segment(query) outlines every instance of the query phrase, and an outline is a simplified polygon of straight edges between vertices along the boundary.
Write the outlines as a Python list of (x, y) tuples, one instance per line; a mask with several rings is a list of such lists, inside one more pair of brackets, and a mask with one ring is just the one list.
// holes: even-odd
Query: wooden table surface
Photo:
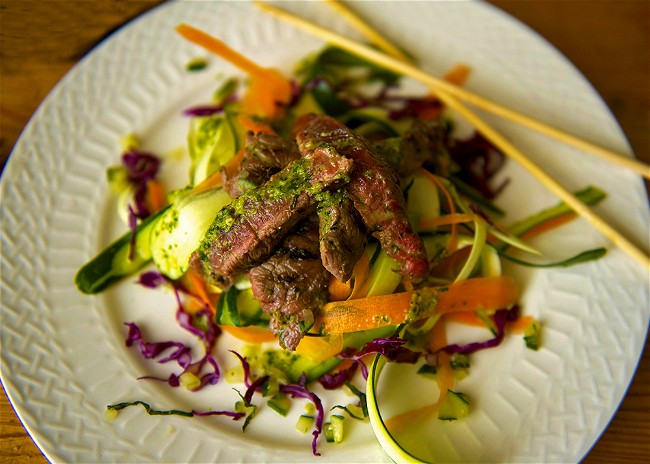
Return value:
[[(649, 99), (650, 3), (646, 0), (548, 0), (542, 1), (494, 0), (493, 3), (515, 16), (545, 37), (570, 59), (591, 82), (603, 97), (619, 121), (637, 157), (650, 163), (650, 103)], [(3, 167), (20, 132), (34, 111), (51, 89), (72, 66), (108, 34), (133, 17), (157, 5), (160, 1), (78, 0), (0, 0), (0, 103), (1, 107), (0, 160)], [(611, 424), (584, 461), (590, 463), (650, 462), (650, 355), (646, 346), (638, 371), (622, 404)], [(0, 400), (0, 463), (38, 463), (47, 461), (30, 439), (9, 404), (3, 391)]]

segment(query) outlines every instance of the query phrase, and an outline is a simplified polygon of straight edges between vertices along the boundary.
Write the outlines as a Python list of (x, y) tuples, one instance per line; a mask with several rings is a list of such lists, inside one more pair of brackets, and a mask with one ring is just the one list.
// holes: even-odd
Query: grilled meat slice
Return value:
[(265, 184), (244, 193), (221, 210), (217, 214), (204, 238), (192, 258), (192, 264), (202, 272), (210, 283), (226, 288), (231, 285), (233, 277), (258, 265), (271, 256), (277, 245), (298, 222), (312, 214), (316, 207), (315, 196), (324, 191), (338, 187), (348, 180), (353, 167), (353, 162), (329, 150), (317, 150), (293, 162), (269, 179)]
[(278, 338), (282, 347), (293, 351), (303, 335), (313, 324), (314, 314), (327, 300), (330, 275), (322, 265), (319, 254), (319, 241), (317, 225), (308, 219), (297, 226), (295, 230), (281, 242), (273, 256), (260, 265), (252, 269), (248, 273), (254, 297), (260, 302), (262, 309), (271, 316), (269, 327)]
[[(321, 257), (326, 268), (341, 281), (346, 281), (350, 278), (353, 267), (360, 256), (367, 241), (365, 228), (358, 214), (348, 199), (344, 199), (342, 190), (335, 198), (328, 195), (319, 196), (318, 214), (321, 220)], [(225, 169), (222, 173), (225, 177), (224, 185), (230, 195), (236, 198), (245, 191), (261, 184), (292, 161), (298, 159), (301, 155), (295, 142), (286, 140), (280, 136), (262, 133), (255, 134), (248, 132), (245, 149), (239, 170), (232, 176), (228, 178)]]
[(325, 192), (319, 196), (319, 201), (317, 209), (320, 229), (320, 253), (322, 262), (325, 268), (341, 282), (347, 282), (351, 277), (354, 266), (363, 253), (368, 239), (367, 232), (360, 216), (343, 188), (332, 192)]
[(247, 132), (243, 156), (237, 171), (229, 176), (227, 169), (222, 169), (222, 175), (224, 187), (231, 197), (237, 197), (247, 190), (263, 184), (273, 175), (277, 173), (291, 162), (300, 158), (300, 154), (295, 143), (273, 134)]
[(423, 242), (412, 230), (405, 212), (405, 200), (399, 187), (396, 173), (374, 154), (367, 141), (353, 132), (334, 118), (320, 115), (307, 115), (299, 118), (294, 127), (294, 131), (299, 148), (302, 154), (326, 150), (333, 151), (354, 161), (354, 168), (349, 181), (344, 188), (363, 220), (369, 232), (377, 238), (385, 252), (399, 263), (401, 274), (417, 282), (428, 274), (428, 263)]

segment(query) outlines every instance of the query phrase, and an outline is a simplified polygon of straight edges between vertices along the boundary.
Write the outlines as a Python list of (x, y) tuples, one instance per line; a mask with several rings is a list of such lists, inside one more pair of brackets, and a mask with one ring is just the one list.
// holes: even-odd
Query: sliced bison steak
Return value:
[(244, 150), (241, 162), (236, 172), (229, 175), (226, 169), (222, 169), (224, 187), (231, 197), (238, 197), (243, 193), (264, 183), (291, 162), (301, 158), (296, 143), (274, 134), (247, 132)]
[(363, 253), (368, 240), (367, 231), (359, 214), (355, 208), (347, 193), (343, 188), (330, 192), (325, 192), (319, 196), (317, 211), (319, 220), (320, 254), (324, 267), (341, 282), (347, 282), (351, 277), (354, 266)]
[(399, 272), (416, 283), (426, 276), (429, 268), (425, 249), (421, 238), (412, 230), (405, 212), (405, 200), (399, 186), (397, 174), (374, 153), (366, 140), (356, 134), (334, 118), (323, 115), (307, 115), (300, 118), (296, 123), (293, 130), (301, 153), (331, 150), (354, 161), (354, 167), (348, 183), (344, 187), (369, 232), (378, 239), (385, 252), (397, 261), (400, 267)]
[(245, 192), (219, 211), (202, 241), (192, 258), (192, 264), (202, 271), (210, 283), (226, 288), (232, 284), (232, 278), (260, 264), (272, 255), (277, 245), (291, 230), (298, 222), (312, 214), (316, 207), (315, 196), (324, 191), (335, 188), (348, 181), (353, 165), (352, 161), (329, 150), (317, 150), (291, 163), (260, 186)]
[(262, 264), (250, 270), (248, 275), (252, 285), (253, 295), (260, 303), (263, 310), (271, 316), (269, 327), (278, 338), (281, 345), (287, 349), (294, 350), (303, 335), (313, 324), (314, 314), (327, 300), (330, 275), (320, 261), (318, 227), (309, 217), (280, 243), (274, 255)]

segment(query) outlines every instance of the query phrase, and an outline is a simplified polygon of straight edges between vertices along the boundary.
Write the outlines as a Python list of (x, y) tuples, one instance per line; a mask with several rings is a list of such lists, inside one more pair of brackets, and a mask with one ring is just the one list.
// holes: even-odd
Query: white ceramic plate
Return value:
[[(148, 149), (162, 155), (184, 145), (186, 125), (180, 110), (207, 97), (214, 88), (214, 74), (235, 72), (230, 66), (212, 58), (208, 72), (189, 74), (183, 68), (191, 58), (205, 54), (176, 35), (173, 27), (183, 21), (211, 32), (256, 61), (288, 71), (297, 59), (323, 44), (259, 12), (246, 2), (176, 2), (162, 5), (116, 33), (81, 62), (44, 101), (18, 142), (2, 177), (2, 381), (21, 420), (44, 454), (54, 462), (206, 462), (311, 461), (309, 436), (293, 432), (293, 420), (279, 419), (264, 410), (243, 435), (239, 423), (220, 418), (149, 417), (140, 409), (125, 410), (113, 423), (103, 420), (106, 404), (142, 398), (158, 408), (230, 407), (236, 398), (229, 384), (193, 395), (135, 379), (159, 369), (124, 347), (124, 320), (140, 322), (152, 339), (180, 338), (173, 320), (173, 300), (127, 282), (97, 297), (79, 295), (72, 282), (77, 269), (122, 231), (104, 179), (105, 168), (119, 160), (118, 140), (129, 131), (140, 135)], [(437, 445), (448, 458), (464, 461), (575, 462), (582, 458), (603, 431), (625, 393), (642, 350), (648, 323), (648, 272), (616, 248), (600, 261), (567, 269), (517, 271), (526, 312), (540, 318), (546, 327), (542, 351), (526, 351), (518, 339), (478, 356), (462, 390), (474, 398), (474, 413), (464, 422), (436, 429)], [(471, 2), (359, 2), (353, 6), (389, 38), (411, 51), (426, 69), (438, 75), (460, 61), (474, 68), (468, 87), (495, 100), (623, 153), (629, 148), (612, 115), (584, 78), (555, 50), (528, 29), (488, 5)], [(643, 247), (647, 242), (649, 222), (646, 198), (640, 178), (505, 122), (494, 120), (493, 124), (568, 188), (577, 189), (592, 183), (609, 192), (609, 199), (596, 209), (609, 222)], [(501, 201), (513, 221), (557, 201), (531, 177), (511, 163), (507, 173), (512, 181)], [(602, 236), (580, 220), (535, 242), (552, 260), (607, 243)], [(367, 425), (355, 427), (342, 446), (321, 444), (322, 461), (381, 461), (385, 458)], [(356, 37), (325, 5), (308, 2), (282, 5)], [(163, 176), (175, 185), (186, 183), (185, 173), (170, 158)], [(232, 361), (227, 355), (218, 355), (224, 365)]]

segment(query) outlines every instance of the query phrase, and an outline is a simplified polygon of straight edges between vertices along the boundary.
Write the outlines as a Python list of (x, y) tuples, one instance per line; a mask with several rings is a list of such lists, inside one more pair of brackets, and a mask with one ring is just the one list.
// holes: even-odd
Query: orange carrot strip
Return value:
[(335, 277), (333, 275), (328, 286), (329, 296), (329, 301), (341, 301), (347, 299), (351, 295), (352, 291), (352, 278), (346, 282), (341, 282)]
[(276, 133), (267, 123), (257, 120), (248, 116), (249, 115), (241, 114), (238, 117), (238, 121), (241, 125), (246, 131), (250, 131), (254, 133), (263, 133), (275, 135)]
[(364, 252), (355, 265), (353, 272), (354, 283), (352, 288), (352, 292), (348, 298), (349, 299), (357, 299), (365, 296), (368, 291), (369, 282), (367, 282), (370, 269), (370, 257), (368, 252)]
[[(246, 113), (272, 119), (281, 116), (290, 100), (291, 94), (291, 90), (289, 85), (279, 73), (269, 70), (269, 74), (264, 78), (250, 79), (247, 91), (242, 98), (242, 110)], [(286, 82), (286, 89), (284, 85)]]
[(203, 305), (208, 307), (212, 314), (216, 316), (216, 307), (214, 299), (209, 297), (205, 281), (197, 272), (190, 268), (183, 276), (182, 283), (191, 295), (200, 301)]
[(262, 67), (232, 49), (220, 40), (204, 32), (186, 24), (179, 24), (176, 29), (179, 34), (188, 40), (204, 48), (226, 60), (249, 75), (249, 88), (242, 101), (242, 107), (245, 112), (259, 116), (272, 118), (279, 115), (283, 111), (285, 106), (291, 99), (292, 91), (290, 82), (277, 71), (272, 69)]
[[(441, 402), (439, 398), (435, 403), (418, 408), (416, 408), (392, 417), (384, 421), (384, 423), (387, 428), (392, 434), (396, 434), (408, 427), (409, 425), (420, 421), (429, 416), (437, 410)], [(444, 394), (446, 396), (446, 390)]]
[(453, 369), (451, 366), (451, 355), (443, 351), (438, 353), (438, 364), (436, 377), (439, 389), (439, 397), (434, 405), (436, 410), (437, 410), (446, 399), (448, 390), (453, 390), (455, 379)]
[(343, 348), (343, 337), (340, 333), (334, 335), (319, 337), (315, 337), (307, 336), (302, 338), (296, 348), (296, 353), (316, 363), (322, 362), (329, 358), (337, 355)]
[[(455, 204), (449, 192), (436, 176), (424, 168), (420, 168), (420, 172), (428, 179), (432, 181), (436, 186), (443, 194), (447, 200), (449, 208), (451, 214), (456, 214), (456, 209)], [(457, 224), (451, 224), (451, 238), (449, 243), (447, 247), (447, 253), (455, 250), (457, 242)]]
[[(390, 418), (384, 422), (390, 433), (398, 433), (406, 428), (410, 425), (424, 419), (437, 411), (442, 403), (446, 400), (448, 390), (453, 390), (455, 379), (451, 362), (451, 356), (444, 352), (439, 352), (436, 376), (439, 392), (439, 397), (434, 403), (421, 407), (413, 409)], [(427, 336), (429, 344), (429, 348), (433, 353), (448, 345), (446, 335), (445, 320), (448, 316), (444, 316), (437, 322)]]
[(406, 291), (413, 291), (415, 288), (411, 280), (405, 277), (403, 279), (402, 277), (401, 283)]
[(166, 202), (164, 192), (162, 185), (159, 181), (153, 179), (146, 182), (146, 202), (149, 207), (151, 212), (155, 212), (160, 211), (164, 207)]
[[(437, 314), (468, 311), (491, 310), (508, 307), (516, 302), (518, 291), (513, 278), (501, 277), (475, 278), (457, 282), (445, 287), (427, 287), (412, 291), (327, 303), (317, 315), (316, 325), (324, 333), (330, 334), (354, 332), (403, 323)], [(412, 301), (432, 306), (414, 315), (413, 312), (418, 310), (417, 304), (413, 305)]]
[(238, 327), (234, 326), (220, 325), (220, 328), (231, 335), (247, 343), (262, 343), (276, 340), (276, 338), (270, 330), (260, 327), (253, 326), (247, 327)]
[(394, 294), (352, 299), (339, 302), (332, 302), (325, 304), (316, 320), (316, 324), (323, 333), (332, 334), (352, 332), (398, 324), (406, 318), (410, 306), (410, 302), (413, 292), (403, 292)]
[(450, 313), (445, 316), (446, 320), (450, 322), (454, 322), (466, 325), (478, 327), (486, 327), (485, 321), (484, 321), (474, 312), (459, 312), (455, 313)]
[(427, 335), (428, 348), (432, 352), (437, 352), (448, 345), (448, 342), (446, 332), (446, 325), (445, 323), (448, 317), (446, 315), (441, 317), (438, 321), (432, 328)]
[(222, 176), (220, 171), (216, 171), (210, 175), (197, 185), (193, 188), (192, 193), (194, 194), (203, 192), (214, 188), (218, 188), (222, 186)]
[(558, 216), (543, 222), (536, 226), (528, 230), (519, 237), (523, 239), (528, 239), (532, 237), (537, 236), (543, 233), (547, 232), (564, 224), (569, 222), (577, 217), (576, 213), (571, 213), (573, 212)]
[(465, 84), (471, 72), (472, 71), (470, 67), (464, 64), (457, 64), (444, 75), (443, 79), (448, 82), (456, 85), (461, 86)]
[[(448, 71), (443, 77), (444, 80), (453, 84), (460, 86), (464, 84), (468, 78), (472, 68), (462, 64), (458, 64)], [(417, 113), (418, 118), (425, 120), (438, 119), (444, 110), (443, 104), (437, 105), (429, 104), (431, 105), (424, 105)], [(439, 98), (433, 93), (426, 96), (426, 100), (427, 100), (433, 103), (440, 102)]]
[(426, 230), (435, 228), (440, 226), (447, 225), (470, 222), (475, 219), (475, 215), (471, 214), (461, 213), (455, 213), (440, 216), (433, 218), (425, 219), (421, 220), (418, 226), (418, 230)]
[(438, 301), (435, 312), (441, 314), (456, 312), (500, 309), (509, 307), (517, 301), (518, 295), (518, 288), (513, 278), (508, 276), (500, 276), (496, 277), (482, 277), (469, 279), (457, 282), (447, 287), (445, 292), (439, 292)]
[(514, 334), (523, 334), (530, 323), (535, 320), (531, 315), (525, 315), (527, 316), (522, 316), (515, 320), (516, 321), (509, 322), (506, 326), (507, 331)]
[(429, 349), (433, 352), (438, 352), (438, 361), (436, 379), (439, 389), (439, 398), (432, 406), (435, 411), (446, 399), (448, 390), (453, 389), (455, 380), (453, 369), (451, 366), (451, 355), (443, 351), (439, 351), (448, 344), (446, 333), (446, 318), (444, 315), (434, 326), (428, 335)]
[(222, 167), (222, 177), (231, 178), (235, 176), (240, 166), (243, 159), (244, 154), (244, 150), (243, 148), (238, 151), (238, 153), (226, 162)]
[(185, 311), (192, 315), (194, 315), (200, 311), (204, 310), (206, 307), (205, 303), (194, 295), (191, 295), (189, 299), (185, 303), (184, 301), (183, 307)]
[(220, 40), (198, 29), (186, 24), (181, 24), (176, 27), (176, 31), (187, 40), (200, 46), (219, 56), (229, 62), (243, 71), (248, 75), (263, 78), (266, 76), (266, 70), (247, 58), (237, 52)]

